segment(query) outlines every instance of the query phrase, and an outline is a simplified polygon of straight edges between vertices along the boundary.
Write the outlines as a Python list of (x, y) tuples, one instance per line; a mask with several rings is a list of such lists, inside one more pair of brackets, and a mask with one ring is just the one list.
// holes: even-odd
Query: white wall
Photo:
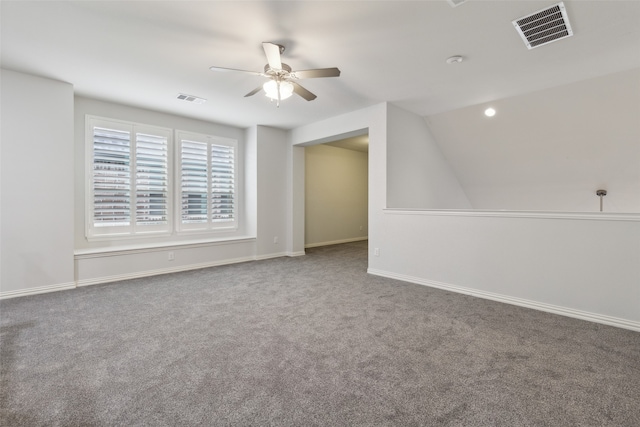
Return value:
[[(293, 146), (289, 153), (288, 162), (289, 178), (289, 184), (286, 190), (287, 194), (287, 239), (288, 249), (292, 255), (304, 255), (304, 218), (305, 214), (304, 207), (305, 202), (304, 181), (305, 170), (304, 159), (304, 155), (305, 151), (304, 147), (297, 146)], [(289, 137), (289, 144), (292, 140), (293, 136), (290, 132)]]
[[(87, 181), (85, 159), (85, 115), (92, 115), (187, 131), (230, 138), (238, 140), (238, 158), (245, 159), (245, 131), (239, 128), (152, 111), (139, 108), (76, 96), (75, 101), (74, 127), (75, 131), (75, 185), (74, 189), (75, 205), (75, 247), (78, 251), (113, 247), (120, 248), (128, 246), (167, 244), (173, 242), (184, 242), (194, 240), (194, 236), (186, 234), (143, 239), (125, 240), (88, 241), (85, 235), (84, 211), (85, 207), (85, 187)], [(249, 234), (246, 227), (242, 226), (236, 231), (219, 233), (210, 235), (211, 239), (219, 238), (256, 237)], [(239, 207), (241, 224), (246, 224), (247, 215), (244, 204), (240, 203)], [(239, 185), (244, 188), (245, 170), (241, 166), (239, 170)], [(198, 240), (208, 236), (196, 236)]]
[[(255, 259), (255, 235), (248, 234), (249, 229), (255, 231), (255, 226), (246, 224), (256, 217), (247, 211), (252, 202), (247, 205), (242, 198), (239, 204), (239, 218), (241, 226), (236, 231), (216, 233), (206, 235), (174, 234), (169, 236), (129, 239), (88, 241), (85, 235), (85, 186), (87, 182), (85, 160), (85, 115), (92, 115), (230, 138), (238, 140), (238, 159), (252, 159), (245, 151), (245, 131), (239, 128), (172, 115), (78, 96), (75, 100), (74, 126), (75, 130), (75, 184), (74, 188), (75, 206), (75, 280), (79, 286), (184, 270)], [(239, 168), (239, 187), (244, 188), (246, 179), (244, 167)], [(169, 260), (169, 252), (174, 258)]]
[(380, 248), (380, 257), (370, 269), (372, 273), (543, 310), (599, 322), (640, 330), (640, 217), (608, 217), (569, 215), (563, 218), (549, 213), (533, 213), (526, 215), (514, 212), (475, 213), (471, 212), (422, 212), (397, 210), (385, 212), (385, 227), (381, 232), (385, 247)]
[[(358, 134), (368, 133), (369, 138), (368, 167), (368, 216), (369, 266), (375, 261), (371, 248), (380, 246), (379, 231), (383, 225), (380, 221), (382, 217), (377, 213), (386, 208), (386, 196), (387, 190), (386, 165), (387, 113), (388, 103), (381, 103), (370, 107), (294, 129), (291, 132), (291, 143), (302, 155), (295, 157), (292, 167), (299, 174), (295, 176), (299, 181), (304, 181), (304, 154), (302, 146), (336, 140), (336, 135), (344, 136)], [(292, 226), (293, 240), (303, 244), (304, 236), (304, 219), (305, 215), (304, 204), (305, 196), (304, 185), (292, 188), (292, 199), (294, 203), (292, 213), (293, 219)]]
[(73, 244), (74, 222), (73, 193), (73, 86), (66, 83), (6, 70), (1, 70), (1, 125), (1, 250), (0, 297), (19, 295), (29, 291), (34, 293), (74, 287)]
[[(250, 227), (259, 237), (224, 242), (183, 244), (167, 242), (176, 252), (176, 267), (168, 267), (165, 247), (128, 249), (91, 253), (92, 247), (77, 255), (76, 278), (73, 274), (74, 235), (78, 232), (77, 202), (75, 212), (72, 198), (85, 185), (74, 171), (78, 157), (85, 159), (73, 142), (73, 88), (67, 84), (2, 70), (1, 191), (1, 297), (72, 287), (75, 281), (85, 284), (257, 258), (257, 246), (260, 258), (280, 253), (270, 239), (285, 232), (286, 253), (299, 255), (304, 249), (304, 149), (299, 146), (366, 129), (369, 135), (369, 272), (569, 315), (640, 330), (640, 217), (636, 216), (551, 216), (543, 214), (432, 212), (387, 209), (388, 139), (395, 140), (411, 117), (384, 103), (285, 132), (259, 128), (247, 131), (230, 129), (239, 139), (251, 137), (245, 157), (257, 168), (245, 179), (263, 181), (259, 195), (246, 206), (258, 226)], [(107, 105), (90, 113), (114, 117), (130, 107)], [(160, 125), (161, 113), (141, 112), (137, 121)], [(45, 207), (48, 217), (35, 225), (28, 213)], [(34, 179), (23, 171), (25, 163), (39, 174)], [(204, 127), (190, 130), (206, 132), (210, 124), (202, 123)], [(269, 204), (263, 218), (260, 205)], [(39, 199), (25, 197), (26, 192), (37, 195)], [(87, 99), (85, 105), (99, 105)]]
[(461, 186), (423, 119), (416, 115), (392, 105), (388, 105), (387, 161), (387, 207), (394, 207), (432, 209), (469, 209), (471, 206)]
[(383, 209), (386, 205), (386, 173), (380, 173), (379, 167), (385, 163), (384, 148), (386, 144), (386, 125), (387, 103), (383, 103), (290, 130), (290, 143), (293, 147), (291, 169), (292, 177), (289, 197), (291, 201), (289, 213), (290, 217), (289, 225), (291, 232), (292, 251), (296, 253), (304, 253), (304, 235), (305, 199), (304, 178), (305, 174), (304, 155), (305, 146), (338, 140), (337, 134), (344, 138), (357, 135), (368, 134), (369, 138), (369, 180), (368, 184), (369, 224), (369, 231), (368, 236), (370, 245), (375, 242), (376, 218), (371, 215), (377, 209)]
[[(387, 104), (380, 105), (293, 130), (291, 144), (299, 144), (369, 127), (369, 272), (380, 275), (483, 297), (640, 331), (640, 215), (572, 215), (498, 212), (433, 211), (386, 209), (387, 181), (387, 130), (403, 122), (403, 118), (394, 124), (396, 113), (387, 114)], [(377, 247), (380, 256), (373, 255)]]
[(310, 247), (366, 239), (368, 230), (368, 153), (319, 144), (305, 147), (305, 246)]
[[(609, 194), (604, 198), (604, 212), (640, 212), (640, 68), (584, 81), (434, 115), (427, 118), (429, 126), (475, 209), (594, 212), (599, 210), (599, 199), (596, 195), (596, 189), (607, 189)], [(483, 110), (490, 105), (498, 111), (493, 118), (484, 117)]]
[(288, 172), (290, 165), (288, 159), (291, 148), (288, 142), (287, 132), (282, 130), (258, 125), (256, 130), (258, 159), (257, 166), (257, 180), (256, 184), (257, 192), (257, 259), (288, 255), (290, 251), (287, 244), (289, 240), (288, 235), (286, 208), (287, 204)]
[[(76, 279), (79, 286), (230, 263), (288, 255), (287, 197), (290, 145), (285, 131), (258, 126), (247, 129), (243, 129), (81, 97), (76, 97), (75, 126), (76, 131), (75, 148), (76, 249)], [(239, 202), (241, 228), (234, 232), (226, 232), (207, 235), (173, 235), (165, 237), (114, 241), (86, 241), (84, 224), (85, 184), (85, 116), (88, 114), (237, 139), (239, 143), (238, 158), (244, 159), (239, 171), (240, 183), (244, 195)], [(169, 251), (173, 254), (174, 260), (169, 260)], [(273, 243), (274, 237), (278, 237), (278, 244)]]

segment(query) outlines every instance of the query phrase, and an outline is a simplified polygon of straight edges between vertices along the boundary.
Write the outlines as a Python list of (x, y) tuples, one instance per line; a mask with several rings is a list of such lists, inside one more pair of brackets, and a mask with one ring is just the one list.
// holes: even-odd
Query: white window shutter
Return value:
[(192, 233), (238, 230), (237, 141), (233, 139), (180, 131), (174, 133), (171, 129), (87, 115), (86, 128), (87, 168), (86, 207), (86, 237), (91, 240), (136, 238), (144, 236), (169, 235), (174, 231)]
[(92, 169), (93, 203), (93, 227), (129, 226), (131, 221), (131, 138), (130, 132), (94, 126), (93, 131), (93, 160)]
[(233, 221), (235, 217), (235, 151), (233, 146), (211, 144), (211, 220), (214, 222), (222, 222)]
[(237, 189), (236, 140), (185, 132), (178, 132), (176, 139), (179, 144), (179, 167), (180, 209), (181, 219), (179, 223), (179, 231), (214, 230), (227, 230), (237, 228), (237, 204), (236, 195)]
[(208, 217), (207, 211), (208, 199), (208, 175), (207, 171), (208, 167), (207, 144), (202, 142), (183, 140), (181, 143), (180, 163), (181, 161), (181, 179), (180, 183), (181, 191), (181, 216), (183, 224), (207, 223)]
[(141, 234), (166, 234), (171, 232), (172, 223), (170, 146), (172, 145), (172, 131), (169, 129), (89, 116), (87, 122), (87, 147), (90, 158), (87, 171), (89, 177), (87, 195), (87, 237), (99, 239), (104, 238), (119, 238)]
[(135, 160), (136, 166), (136, 225), (168, 225), (169, 209), (169, 193), (168, 144), (167, 137), (141, 133), (136, 133), (136, 156)]

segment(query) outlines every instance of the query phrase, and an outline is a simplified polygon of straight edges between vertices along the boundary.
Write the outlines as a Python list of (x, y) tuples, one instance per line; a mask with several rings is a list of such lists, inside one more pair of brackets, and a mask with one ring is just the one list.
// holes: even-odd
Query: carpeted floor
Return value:
[(640, 426), (640, 333), (558, 316), (366, 274), (367, 242), (309, 249), (307, 256), (231, 265), (0, 301), (1, 351), (0, 425), (5, 426), (490, 426)]

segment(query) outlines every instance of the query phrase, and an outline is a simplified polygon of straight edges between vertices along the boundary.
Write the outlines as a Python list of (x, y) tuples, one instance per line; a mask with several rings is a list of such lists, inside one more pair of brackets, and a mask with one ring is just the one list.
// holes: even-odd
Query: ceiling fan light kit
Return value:
[(278, 100), (278, 101), (286, 99), (292, 96), (294, 89), (292, 82), (284, 81), (270, 80), (263, 84), (263, 88), (266, 96), (274, 100)]
[(308, 78), (336, 77), (340, 76), (340, 70), (336, 68), (311, 69), (307, 70), (292, 71), (291, 67), (281, 61), (281, 55), (285, 50), (284, 46), (268, 42), (263, 42), (262, 44), (268, 62), (264, 67), (264, 72), (257, 72), (213, 66), (209, 68), (213, 71), (227, 71), (240, 72), (267, 77), (268, 81), (245, 95), (245, 97), (250, 97), (263, 90), (266, 96), (277, 102), (279, 108), (280, 101), (289, 98), (294, 93), (309, 101), (314, 100), (317, 96), (306, 89), (296, 82), (296, 80)]

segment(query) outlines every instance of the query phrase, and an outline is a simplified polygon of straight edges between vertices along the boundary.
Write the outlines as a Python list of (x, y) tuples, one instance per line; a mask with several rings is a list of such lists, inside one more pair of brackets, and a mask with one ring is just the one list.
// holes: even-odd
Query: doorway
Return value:
[(368, 133), (305, 147), (305, 190), (304, 247), (308, 248), (368, 240)]

